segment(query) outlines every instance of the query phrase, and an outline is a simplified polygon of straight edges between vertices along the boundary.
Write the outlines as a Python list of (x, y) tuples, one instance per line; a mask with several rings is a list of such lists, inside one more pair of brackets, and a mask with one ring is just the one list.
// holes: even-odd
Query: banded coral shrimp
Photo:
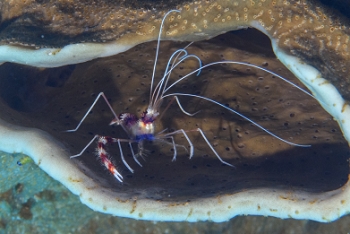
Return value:
[[(95, 135), (82, 150), (81, 152), (70, 157), (73, 158), (81, 156), (90, 145), (97, 140), (98, 144), (97, 151), (98, 156), (104, 165), (115, 177), (118, 181), (123, 182), (123, 177), (109, 157), (105, 148), (107, 144), (115, 143), (118, 144), (119, 154), (124, 165), (132, 174), (134, 171), (125, 159), (122, 147), (122, 143), (127, 143), (133, 158), (136, 163), (142, 167), (142, 165), (138, 159), (144, 155), (144, 141), (160, 141), (171, 145), (173, 150), (173, 162), (177, 157), (177, 148), (183, 147), (186, 151), (188, 149), (183, 145), (177, 144), (174, 138), (177, 135), (182, 135), (186, 140), (186, 142), (189, 146), (188, 152), (191, 159), (194, 154), (194, 145), (188, 135), (191, 132), (198, 132), (200, 137), (204, 140), (211, 153), (215, 155), (220, 162), (229, 166), (234, 166), (221, 158), (209, 141), (205, 133), (200, 127), (188, 130), (180, 129), (168, 132), (164, 129), (155, 134), (155, 121), (161, 118), (160, 108), (164, 99), (168, 97), (173, 97), (172, 101), (165, 108), (164, 113), (168, 108), (172, 102), (176, 102), (182, 113), (191, 116), (197, 115), (198, 111), (191, 113), (185, 110), (179, 98), (180, 96), (189, 97), (200, 99), (221, 107), (239, 116), (275, 138), (289, 145), (303, 147), (308, 147), (311, 145), (305, 145), (297, 144), (279, 137), (265, 128), (233, 109), (210, 98), (195, 94), (176, 92), (168, 93), (169, 90), (182, 81), (197, 73), (197, 76), (204, 69), (211, 66), (221, 64), (236, 64), (245, 66), (263, 71), (281, 79), (310, 96), (313, 96), (277, 74), (258, 66), (242, 62), (232, 61), (220, 61), (202, 65), (202, 61), (198, 56), (188, 53), (186, 48), (176, 50), (170, 57), (163, 76), (158, 83), (154, 85), (155, 74), (158, 56), (160, 40), (164, 21), (167, 15), (174, 12), (179, 12), (174, 10), (167, 13), (164, 17), (161, 24), (157, 44), (156, 54), (151, 81), (149, 103), (148, 107), (139, 118), (132, 114), (128, 113), (124, 113), (117, 115), (110, 104), (106, 95), (102, 92), (99, 93), (92, 104), (75, 129), (69, 130), (66, 132), (74, 132), (78, 130), (80, 126), (98, 101), (102, 97), (107, 104), (114, 118), (109, 125), (120, 125), (129, 137), (129, 139), (117, 138), (100, 135)], [(172, 83), (168, 82), (173, 72), (181, 63), (191, 58), (198, 62), (199, 67)], [(132, 144), (138, 144), (138, 152), (135, 154)], [(167, 142), (165, 139), (171, 140)]]

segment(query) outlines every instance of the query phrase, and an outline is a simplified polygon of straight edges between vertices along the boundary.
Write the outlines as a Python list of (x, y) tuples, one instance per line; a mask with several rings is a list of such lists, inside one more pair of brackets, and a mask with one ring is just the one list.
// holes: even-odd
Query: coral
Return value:
[[(166, 160), (171, 148), (149, 145), (153, 156), (146, 159), (146, 166), (133, 175), (124, 170), (129, 184), (123, 187), (110, 178), (93, 157), (93, 146), (83, 156), (74, 162), (67, 157), (82, 148), (95, 132), (122, 137), (117, 129), (100, 127), (110, 120), (108, 111), (99, 106), (84, 124), (84, 128), (75, 134), (68, 135), (61, 132), (78, 122), (86, 107), (98, 92), (105, 91), (116, 110), (139, 113), (147, 103), (147, 92), (152, 60), (151, 52), (140, 46), (127, 55), (45, 71), (5, 63), (1, 68), (1, 97), (1, 149), (11, 152), (24, 152), (31, 156), (36, 164), (79, 196), (82, 202), (99, 211), (141, 219), (184, 220), (192, 221), (203, 220), (223, 221), (237, 214), (257, 214), (331, 221), (348, 212), (348, 145), (340, 133), (350, 142), (349, 107), (342, 97), (349, 98), (349, 81), (348, 20), (329, 10), (318, 1), (300, 1), (232, 1), (160, 2), (155, 9), (150, 2), (133, 2), (104, 2), (95, 7), (100, 1), (81, 2), (53, 1), (1, 1), (0, 60), (42, 67), (50, 67), (79, 63), (98, 57), (104, 57), (124, 51), (140, 43), (154, 39), (162, 16), (168, 10), (175, 7), (181, 8), (182, 12), (166, 21), (163, 38), (179, 40), (199, 40), (217, 35), (229, 30), (253, 26), (268, 35), (278, 58), (310, 88), (323, 106), (339, 123), (341, 131), (328, 115), (311, 99), (306, 99), (286, 85), (257, 72), (238, 67), (239, 77), (233, 76), (230, 66), (212, 69), (201, 75), (201, 80), (191, 81), (180, 88), (217, 98), (226, 104), (236, 108), (283, 137), (313, 144), (313, 148), (308, 150), (294, 149), (258, 132), (250, 125), (220, 110), (194, 100), (186, 100), (186, 108), (202, 108), (202, 118), (179, 118), (179, 111), (171, 107), (159, 124), (160, 128), (170, 126), (172, 131), (180, 126), (187, 129), (201, 125), (222, 156), (237, 167), (236, 171), (219, 167), (216, 161), (206, 154), (205, 144), (195, 140), (197, 154), (189, 163), (184, 152), (177, 162), (171, 164)], [(248, 59), (240, 53), (236, 58), (229, 51), (204, 43), (191, 47), (204, 59), (220, 59), (215, 52), (228, 59)], [(248, 55), (252, 60), (271, 69), (281, 66), (257, 55)], [(23, 217), (30, 217), (28, 199), (23, 207)], [(41, 131), (9, 125), (2, 120), (18, 125), (45, 130), (48, 134)], [(177, 77), (196, 65), (186, 63)], [(286, 71), (280, 71), (289, 78), (294, 79)], [(8, 81), (9, 77), (15, 78), (15, 82)], [(225, 48), (233, 47), (230, 42)], [(256, 81), (256, 75), (263, 78)], [(3, 209), (10, 209), (5, 203)], [(330, 209), (326, 215), (321, 212)]]
[[(181, 128), (192, 129), (201, 126), (222, 157), (235, 165), (236, 169), (221, 166), (220, 162), (213, 156), (208, 155), (206, 144), (198, 140), (196, 134), (190, 134), (196, 147), (194, 159), (189, 160), (185, 151), (179, 152), (178, 161), (171, 163), (172, 153), (166, 145), (148, 144), (147, 149), (154, 153), (147, 157), (143, 168), (132, 164), (136, 174), (132, 174), (121, 164), (117, 148), (112, 146), (108, 148), (125, 178), (125, 184), (119, 184), (96, 160), (94, 145), (90, 147), (84, 155), (73, 161), (67, 157), (80, 151), (96, 133), (118, 137), (127, 137), (120, 128), (108, 126), (113, 117), (103, 101), (99, 101), (96, 107), (76, 133), (65, 133), (61, 131), (74, 128), (98, 93), (103, 89), (117, 113), (128, 112), (140, 114), (148, 104), (150, 77), (152, 73), (155, 43), (148, 43), (136, 47), (127, 53), (78, 65), (44, 70), (12, 64), (6, 64), (0, 67), (2, 76), (0, 88), (2, 96), (3, 119), (11, 123), (21, 122), (23, 126), (40, 128), (51, 134), (54, 138), (33, 136), (31, 131), (23, 131), (35, 142), (33, 151), (24, 147), (40, 167), (75, 193), (79, 194), (81, 200), (93, 209), (117, 215), (142, 219), (181, 220), (185, 216), (188, 221), (203, 219), (221, 221), (238, 213), (230, 213), (230, 209), (242, 203), (233, 199), (243, 191), (249, 189), (251, 205), (245, 205), (246, 213), (254, 213), (274, 215), (281, 217), (307, 217), (311, 208), (294, 204), (290, 213), (289, 202), (294, 199), (320, 200), (329, 194), (324, 191), (336, 190), (346, 183), (348, 174), (348, 146), (335, 122), (319, 106), (315, 100), (299, 91), (295, 91), (289, 84), (255, 69), (238, 66), (218, 66), (203, 70), (199, 77), (195, 76), (177, 87), (178, 91), (199, 93), (222, 102), (236, 109), (282, 137), (301, 143), (314, 145), (309, 149), (295, 149), (273, 138), (230, 113), (197, 100), (183, 100), (184, 107), (191, 112), (201, 109), (200, 113), (193, 117), (186, 117), (174, 104), (157, 124), (158, 132), (168, 126), (169, 130)], [(197, 54), (206, 63), (223, 59), (233, 59), (255, 63), (276, 71), (294, 82), (298, 82), (274, 57), (273, 52), (264, 47), (268, 40), (251, 30), (243, 39), (231, 33), (208, 42), (197, 42), (188, 48), (189, 52)], [(158, 79), (165, 66), (171, 52), (186, 45), (163, 42), (156, 74)], [(199, 66), (197, 60), (189, 60), (173, 73), (174, 80)], [(277, 209), (269, 202), (272, 194), (281, 202)], [(257, 37), (264, 45), (251, 47), (249, 41)], [(157, 215), (157, 208), (147, 208), (160, 204), (163, 208)], [(213, 206), (199, 205), (207, 199)], [(241, 48), (251, 48), (256, 54), (241, 50)], [(223, 203), (229, 213), (223, 213)], [(328, 157), (336, 152), (339, 157)], [(188, 144), (178, 138), (179, 144)], [(200, 213), (191, 215), (191, 209)], [(320, 193), (315, 198), (310, 193)], [(268, 192), (277, 189), (278, 194)], [(201, 211), (202, 206), (209, 211)], [(133, 161), (128, 154), (127, 160)], [(224, 87), (226, 92), (219, 91)]]
[(98, 233), (104, 234), (105, 233), (166, 233), (192, 233), (196, 232), (205, 233), (221, 232), (222, 233), (229, 233), (233, 230), (243, 233), (262, 233), (279, 232), (290, 233), (294, 232), (303, 233), (329, 233), (331, 232), (346, 233), (350, 217), (345, 217), (335, 222), (328, 224), (317, 223), (310, 221), (284, 220), (273, 218), (248, 216), (237, 217), (228, 222), (217, 224), (208, 222), (190, 223), (137, 221), (130, 219), (116, 217), (95, 212), (80, 203), (79, 199), (58, 182), (54, 180), (33, 163), (20, 167), (15, 163), (25, 155), (19, 154), (9, 154), (1, 152), (0, 157), (1, 162), (0, 167), (2, 173), (0, 183), (0, 233), (10, 233), (14, 234), (27, 233), (83, 233), (87, 234)]

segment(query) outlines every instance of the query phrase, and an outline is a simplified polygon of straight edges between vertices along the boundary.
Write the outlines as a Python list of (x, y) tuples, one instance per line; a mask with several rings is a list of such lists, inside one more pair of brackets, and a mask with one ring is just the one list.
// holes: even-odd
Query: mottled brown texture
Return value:
[[(120, 233), (126, 232), (132, 234), (144, 233), (149, 234), (163, 234), (164, 232), (189, 234), (196, 233), (210, 234), (214, 233), (233, 234), (231, 233), (260, 234), (280, 233), (287, 234), (327, 234), (332, 233), (347, 234), (350, 217), (344, 217), (335, 222), (325, 224), (312, 221), (300, 220), (283, 220), (271, 217), (251, 216), (243, 216), (237, 217), (227, 222), (222, 223), (200, 222), (195, 223), (175, 222), (158, 222), (136, 221), (127, 219), (104, 216), (105, 217), (101, 222), (101, 217), (97, 217), (91, 220), (88, 224), (83, 226), (79, 231), (79, 233), (86, 234), (93, 234), (99, 231), (106, 230), (111, 232), (118, 228)], [(123, 229), (119, 229), (119, 227), (123, 227)], [(110, 227), (106, 229), (103, 227)]]
[[(235, 166), (235, 168), (221, 165), (219, 161), (210, 151), (198, 133), (189, 131), (188, 134), (195, 146), (195, 155), (191, 160), (180, 146), (176, 162), (170, 162), (173, 154), (170, 146), (158, 142), (148, 143), (144, 146), (151, 152), (145, 161), (141, 160), (143, 167), (139, 167), (133, 160), (128, 147), (124, 147), (127, 161), (134, 170), (134, 174), (130, 173), (121, 162), (117, 146), (111, 145), (108, 150), (124, 177), (125, 183), (121, 184), (96, 160), (95, 143), (83, 155), (76, 159), (89, 175), (111, 190), (117, 191), (121, 200), (140, 199), (150, 199), (168, 201), (188, 201), (226, 194), (232, 194), (250, 188), (270, 187), (313, 192), (329, 191), (341, 187), (348, 179), (348, 145), (342, 137), (341, 132), (332, 118), (322, 110), (316, 101), (277, 78), (255, 69), (240, 66), (220, 65), (203, 70), (199, 76), (194, 76), (176, 86), (173, 91), (193, 93), (212, 98), (237, 110), (283, 138), (301, 144), (312, 144), (311, 148), (300, 148), (292, 147), (268, 135), (249, 123), (217, 106), (196, 99), (180, 98), (184, 108), (190, 112), (201, 111), (193, 117), (185, 116), (174, 103), (157, 123), (157, 132), (166, 128), (170, 131), (183, 128), (189, 130), (201, 127), (222, 158)], [(72, 155), (78, 153), (90, 140), (94, 134), (107, 135), (122, 138), (128, 138), (121, 128), (107, 126), (113, 117), (105, 103), (101, 99), (77, 132), (67, 134), (62, 131), (74, 128), (91, 104), (98, 93), (104, 91), (117, 113), (129, 112), (139, 115), (148, 106), (149, 88), (153, 65), (155, 43), (148, 43), (136, 47), (123, 54), (74, 66), (42, 70), (10, 64), (0, 67), (1, 80), (0, 85), (2, 119), (15, 124), (19, 122), (24, 126), (40, 128), (53, 135), (67, 146)], [(260, 34), (251, 33), (244, 39), (228, 34), (210, 42), (198, 42), (188, 48), (189, 52), (197, 55), (206, 63), (223, 59), (245, 61), (263, 66), (274, 71), (301, 85), (274, 57), (271, 50), (248, 43), (250, 37), (257, 38)], [(170, 54), (178, 48), (187, 45), (162, 42), (156, 79), (160, 78)], [(173, 81), (198, 67), (197, 60), (189, 60), (173, 72)], [(189, 145), (180, 134), (174, 138), (178, 144)], [(247, 47), (260, 52), (255, 54), (240, 50)], [(170, 100), (166, 99), (161, 112)], [(263, 36), (260, 41), (267, 40)]]
[(146, 1), (99, 1), (95, 0), (83, 1), (36, 1), (30, 0), (18, 1), (5, 1), (0, 4), (1, 23), (0, 28), (0, 43), (6, 43), (37, 47), (58, 47), (73, 43), (88, 42), (100, 42), (117, 41), (122, 44), (128, 43), (137, 44), (156, 38), (160, 22), (165, 12), (175, 8), (183, 10), (180, 14), (170, 16), (165, 25), (166, 31), (163, 36), (179, 40), (199, 40), (212, 37), (223, 32), (249, 26), (256, 20), (267, 32), (271, 38), (275, 39), (282, 50), (299, 57), (304, 61), (320, 70), (323, 76), (335, 85), (346, 99), (350, 100), (349, 53), (349, 21), (336, 11), (327, 10), (320, 2), (311, 0), (294, 1), (290, 0), (283, 0), (229, 1), (225, 0), (213, 1), (158, 1), (154, 2)]
[(350, 78), (349, 74), (350, 58), (350, 50), (349, 46), (350, 39), (349, 20), (341, 16), (338, 12), (326, 9), (314, 1), (302, 1), (298, 4), (292, 1), (284, 1), (288, 3), (276, 5), (277, 12), (271, 16), (271, 20), (262, 20), (262, 23), (272, 38), (276, 39), (280, 48), (300, 58), (307, 63), (315, 67), (321, 71), (322, 75), (337, 87), (339, 91), (346, 99), (350, 100)]

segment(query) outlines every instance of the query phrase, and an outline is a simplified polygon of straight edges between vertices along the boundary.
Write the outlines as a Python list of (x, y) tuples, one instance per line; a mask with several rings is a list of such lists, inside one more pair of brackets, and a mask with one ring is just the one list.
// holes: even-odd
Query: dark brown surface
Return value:
[[(167, 128), (169, 132), (178, 129), (192, 130), (201, 127), (222, 158), (236, 167), (223, 166), (213, 154), (197, 132), (187, 132), (196, 149), (194, 157), (189, 161), (186, 151), (179, 147), (176, 162), (171, 162), (173, 154), (170, 146), (160, 142), (152, 142), (145, 145), (149, 153), (141, 168), (134, 162), (127, 147), (123, 148), (130, 166), (135, 170), (134, 174), (130, 173), (122, 163), (118, 154), (119, 150), (115, 145), (107, 148), (125, 178), (125, 183), (121, 184), (105, 170), (96, 159), (95, 143), (78, 159), (87, 169), (87, 173), (106, 186), (125, 194), (126, 197), (150, 198), (158, 200), (190, 200), (222, 194), (231, 194), (245, 189), (258, 187), (281, 188), (314, 192), (329, 191), (340, 187), (347, 181), (349, 169), (347, 160), (349, 156), (348, 147), (336, 123), (313, 99), (285, 82), (264, 72), (241, 66), (218, 65), (203, 70), (199, 76), (194, 76), (175, 87), (173, 91), (202, 95), (216, 100), (235, 109), (281, 137), (300, 144), (312, 144), (311, 148), (292, 147), (268, 135), (261, 130), (234, 114), (207, 102), (185, 97), (180, 99), (185, 109), (190, 112), (201, 111), (192, 118), (183, 114), (176, 104), (172, 104), (161, 120), (157, 120), (157, 132)], [(149, 89), (156, 43), (153, 42), (138, 46), (123, 54), (82, 64), (60, 68), (43, 70), (11, 64), (6, 64), (0, 67), (0, 92), (2, 96), (1, 107), (1, 118), (15, 124), (43, 129), (53, 135), (68, 147), (72, 155), (76, 154), (97, 134), (123, 138), (128, 137), (120, 127), (109, 127), (109, 122), (114, 118), (106, 105), (101, 99), (77, 132), (67, 133), (62, 131), (74, 128), (90, 106), (99, 92), (104, 91), (117, 113), (129, 112), (139, 115), (148, 105)], [(272, 70), (280, 74), (299, 85), (301, 84), (273, 57), (273, 53), (266, 48), (265, 38), (261, 38), (263, 44), (252, 44), (247, 38), (242, 39), (233, 33), (206, 42), (197, 42), (189, 47), (189, 52), (199, 56), (204, 64), (224, 59), (250, 62)], [(172, 52), (186, 45), (166, 42), (162, 42), (156, 76), (159, 79)], [(197, 60), (189, 60), (177, 68), (172, 75), (174, 80), (198, 67)], [(188, 145), (180, 134), (175, 137), (177, 144)], [(254, 47), (255, 54), (239, 49)], [(161, 109), (165, 108), (170, 99), (164, 101)]]

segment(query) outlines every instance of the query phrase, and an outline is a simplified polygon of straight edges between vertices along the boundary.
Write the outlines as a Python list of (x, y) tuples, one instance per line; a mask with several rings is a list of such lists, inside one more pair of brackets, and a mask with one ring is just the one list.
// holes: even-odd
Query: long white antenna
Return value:
[(293, 146), (304, 147), (311, 147), (311, 145), (309, 145), (297, 144), (286, 140), (282, 138), (271, 132), (257, 123), (250, 119), (244, 115), (212, 99), (202, 96), (192, 94), (182, 93), (172, 93), (170, 94), (164, 95), (163, 98), (171, 96), (185, 96), (198, 98), (211, 102), (224, 108), (232, 112), (251, 123), (262, 130), (268, 134), (285, 143)]
[[(189, 73), (177, 80), (166, 88), (165, 90), (164, 88), (164, 93), (168, 91), (170, 88), (174, 86), (181, 81), (187, 78), (191, 75), (207, 67), (219, 64), (231, 64), (242, 65), (255, 68), (266, 72), (286, 82), (294, 87), (298, 89), (307, 95), (315, 99), (316, 99), (313, 95), (308, 92), (292, 82), (281, 76), (269, 70), (253, 64), (251, 64), (244, 62), (234, 61), (228, 60), (225, 60), (221, 61), (213, 62), (205, 65)], [(168, 71), (171, 72), (171, 71), (172, 70)]]
[(178, 10), (169, 10), (171, 11), (167, 12), (163, 18), (162, 22), (161, 23), (158, 38), (156, 52), (154, 65), (153, 70), (151, 85), (150, 90), (150, 103), (152, 103), (151, 97), (152, 99), (153, 86), (155, 73), (156, 69), (156, 65), (158, 57), (159, 51), (160, 39), (164, 22), (166, 18), (169, 14), (173, 12), (177, 12), (180, 13), (180, 11)]

